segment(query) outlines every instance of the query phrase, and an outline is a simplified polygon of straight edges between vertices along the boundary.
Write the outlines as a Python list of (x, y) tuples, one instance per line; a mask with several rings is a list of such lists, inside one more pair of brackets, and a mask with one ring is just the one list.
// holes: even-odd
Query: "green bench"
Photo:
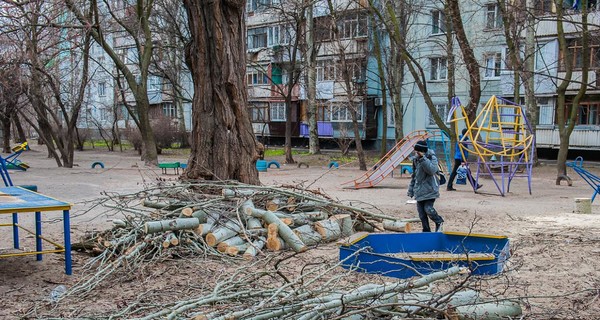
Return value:
[(159, 163), (159, 168), (161, 168), (163, 174), (167, 174), (167, 169), (171, 168), (174, 169), (175, 174), (179, 174), (179, 169), (181, 166), (180, 162), (168, 162), (164, 163)]

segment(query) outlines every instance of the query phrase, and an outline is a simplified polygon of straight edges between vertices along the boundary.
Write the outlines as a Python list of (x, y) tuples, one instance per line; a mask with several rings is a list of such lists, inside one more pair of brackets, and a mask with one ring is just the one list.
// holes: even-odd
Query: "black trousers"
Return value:
[(457, 175), (457, 170), (463, 162), (462, 159), (454, 159), (454, 165), (451, 173), (448, 180), (447, 184), (447, 188), (452, 188), (454, 181)]
[(437, 226), (444, 222), (443, 218), (439, 215), (433, 206), (436, 199), (429, 199), (427, 200), (417, 201), (417, 210), (422, 224), (423, 232), (431, 232), (430, 224), (429, 221), (429, 217)]

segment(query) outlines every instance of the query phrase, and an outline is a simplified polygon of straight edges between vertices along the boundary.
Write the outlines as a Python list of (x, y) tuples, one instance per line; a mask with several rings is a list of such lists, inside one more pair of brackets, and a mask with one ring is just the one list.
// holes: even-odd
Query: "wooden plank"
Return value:
[(440, 251), (434, 251), (430, 252), (408, 252), (389, 254), (391, 256), (401, 259), (416, 261), (479, 261), (494, 260), (496, 255), (489, 253), (481, 253), (477, 252), (471, 253), (455, 253)]

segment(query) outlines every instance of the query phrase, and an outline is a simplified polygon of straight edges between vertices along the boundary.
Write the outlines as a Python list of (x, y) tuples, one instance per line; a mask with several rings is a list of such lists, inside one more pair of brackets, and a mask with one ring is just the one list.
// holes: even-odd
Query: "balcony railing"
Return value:
[[(317, 128), (319, 137), (333, 137), (333, 127), (331, 122), (318, 121), (317, 124)], [(307, 137), (309, 136), (309, 127), (307, 123), (301, 123), (300, 126), (300, 136)]]

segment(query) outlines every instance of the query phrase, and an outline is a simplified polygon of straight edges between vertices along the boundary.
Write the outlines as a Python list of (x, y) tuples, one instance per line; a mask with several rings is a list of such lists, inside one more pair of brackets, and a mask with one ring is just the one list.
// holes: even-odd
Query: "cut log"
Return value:
[(204, 224), (200, 224), (197, 228), (193, 229), (194, 233), (199, 236), (204, 236), (208, 234), (212, 229), (213, 228), (213, 224), (211, 223), (202, 223)]
[(304, 243), (309, 246), (315, 245), (321, 242), (322, 239), (320, 234), (316, 231), (309, 225), (304, 225), (294, 229), (293, 230), (298, 236), (302, 241)]
[(326, 204), (322, 202), (312, 201), (305, 201), (298, 203), (296, 206), (296, 210), (303, 211), (312, 211), (319, 210), (324, 207), (326, 206)]
[(143, 199), (145, 200), (142, 200), (142, 205), (146, 207), (157, 209), (170, 210), (174, 210), (180, 208), (185, 206), (183, 204), (175, 203), (170, 203), (166, 201), (152, 201), (147, 199)]
[(294, 224), (294, 219), (290, 218), (282, 218), (280, 219), (284, 224), (289, 226)]
[(223, 241), (237, 235), (241, 228), (238, 224), (232, 221), (228, 221), (225, 225), (221, 226), (222, 227), (215, 228), (207, 234), (205, 239), (207, 244), (213, 247), (222, 241)]
[(167, 248), (171, 246), (172, 245), (171, 241), (174, 236), (176, 238), (174, 234), (172, 233), (168, 233), (167, 235), (166, 233), (165, 239), (164, 239), (162, 244), (163, 248)]
[(146, 234), (158, 233), (159, 232), (180, 230), (187, 229), (196, 229), (200, 224), (198, 218), (180, 218), (168, 220), (156, 221), (150, 221), (145, 223), (144, 230)]
[(257, 218), (253, 217), (249, 217), (246, 222), (246, 229), (251, 230), (255, 229), (259, 229), (263, 228), (261, 221)]
[(313, 222), (326, 219), (329, 217), (329, 213), (325, 211), (313, 211), (309, 212), (302, 212), (294, 214), (291, 216), (294, 220), (294, 225), (298, 225), (298, 226), (307, 224)]
[(375, 231), (375, 228), (373, 224), (368, 222), (357, 220), (354, 223), (354, 228), (356, 231), (373, 232)]
[(490, 302), (478, 304), (459, 306), (455, 309), (460, 319), (477, 319), (498, 320), (519, 317), (522, 313), (522, 309), (519, 303), (514, 301), (500, 301), (498, 302)]
[(296, 210), (297, 204), (297, 200), (295, 197), (289, 196), (287, 200), (287, 206), (286, 206), (288, 211), (292, 212)]
[(266, 243), (267, 249), (268, 249), (272, 251), (280, 251), (285, 249), (288, 247), (286, 242), (281, 238), (278, 236), (275, 237), (267, 239), (267, 245)]
[(341, 230), (339, 224), (335, 221), (328, 219), (326, 220), (322, 220), (315, 223), (315, 230), (320, 234), (323, 241), (329, 242), (341, 238)]
[(206, 223), (209, 216), (207, 212), (205, 210), (201, 209), (196, 209), (198, 210), (193, 211), (192, 216), (198, 219), (200, 223)]
[(251, 201), (247, 201), (242, 205), (244, 208), (244, 212), (248, 215), (259, 218), (263, 219), (266, 223), (271, 224), (275, 223), (278, 229), (278, 233), (281, 238), (285, 240), (285, 243), (295, 251), (300, 252), (307, 250), (307, 247), (300, 239), (291, 229), (289, 226), (288, 226), (272, 212), (266, 210), (256, 209)]
[(172, 246), (176, 246), (179, 245), (180, 242), (178, 237), (177, 236), (173, 234), (173, 235), (170, 239), (170, 243)]
[(411, 226), (409, 222), (405, 222), (397, 220), (384, 220), (383, 223), (383, 227), (385, 230), (392, 231), (408, 233), (411, 231)]
[(225, 253), (231, 256), (236, 256), (240, 253), (238, 252), (243, 252), (248, 248), (249, 244), (245, 243), (244, 244), (236, 245), (227, 247), (226, 251)]
[(263, 239), (257, 239), (259, 240), (255, 240), (251, 245), (250, 244), (243, 255), (243, 258), (248, 261), (253, 260), (259, 251), (263, 248), (265, 244), (265, 240)]
[(337, 214), (330, 217), (329, 220), (331, 220), (335, 222), (339, 225), (342, 237), (347, 237), (353, 234), (353, 221), (350, 215), (348, 214)]
[(258, 192), (256, 190), (248, 189), (222, 189), (222, 194), (224, 198), (228, 199), (238, 197), (246, 197), (254, 195), (254, 194)]
[(251, 238), (255, 238), (259, 236), (266, 236), (267, 234), (267, 229), (265, 228), (261, 228), (259, 229), (248, 229), (242, 230), (241, 234)]
[(277, 211), (281, 208), (285, 208), (287, 205), (287, 200), (279, 198), (274, 198), (276, 199), (272, 199), (266, 202), (265, 206), (266, 210), (271, 211)]
[(217, 244), (217, 250), (222, 253), (225, 253), (228, 247), (243, 244), (247, 242), (242, 238), (238, 236), (234, 237), (230, 238), (221, 242)]
[(127, 222), (123, 220), (119, 219), (113, 219), (112, 221), (114, 226), (119, 228), (123, 228), (127, 227)]
[(188, 217), (192, 217), (193, 212), (194, 212), (192, 208), (188, 207), (181, 209), (181, 216)]

